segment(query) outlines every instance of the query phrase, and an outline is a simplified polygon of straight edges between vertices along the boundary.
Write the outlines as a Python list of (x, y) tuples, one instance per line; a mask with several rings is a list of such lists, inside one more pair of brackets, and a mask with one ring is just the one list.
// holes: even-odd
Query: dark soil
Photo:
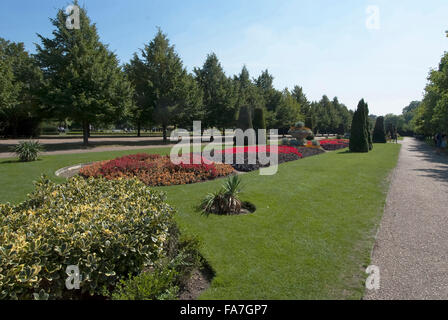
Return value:
[(298, 151), (302, 154), (304, 158), (311, 156), (319, 155), (320, 154), (325, 153), (325, 150), (324, 150), (320, 148), (299, 147), (298, 147)]
[(198, 298), (202, 292), (209, 288), (211, 281), (213, 277), (213, 273), (210, 268), (205, 267), (204, 269), (200, 270), (197, 269), (193, 271), (191, 277), (186, 283), (179, 296), (179, 300), (194, 300)]

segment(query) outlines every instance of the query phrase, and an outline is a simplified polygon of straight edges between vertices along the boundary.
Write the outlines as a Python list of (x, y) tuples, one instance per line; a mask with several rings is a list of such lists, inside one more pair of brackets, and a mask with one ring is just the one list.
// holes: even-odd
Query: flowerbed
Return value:
[(231, 165), (223, 164), (217, 164), (201, 157), (197, 160), (198, 164), (194, 164), (192, 156), (186, 156), (182, 163), (178, 164), (173, 164), (168, 156), (164, 156), (156, 154), (136, 154), (117, 158), (113, 160), (96, 163), (81, 169), (79, 174), (84, 177), (104, 177), (109, 180), (114, 179), (135, 177), (144, 183), (149, 186), (164, 186), (186, 184), (209, 180), (229, 175), (234, 171)]
[(332, 151), (347, 148), (349, 145), (349, 140), (343, 139), (331, 139), (327, 140), (323, 140), (319, 141), (322, 148), (328, 151)]
[[(286, 162), (293, 161), (303, 158), (303, 156), (296, 148), (287, 146), (278, 146), (277, 151), (269, 146), (249, 146), (247, 147), (234, 147), (215, 151), (215, 153), (221, 155), (220, 162), (226, 162), (226, 155), (230, 154), (233, 155), (232, 160), (232, 166), (235, 170), (243, 172), (247, 172), (257, 170), (263, 167), (269, 166), (269, 164), (264, 165), (260, 163), (258, 155), (260, 153), (265, 153), (268, 157), (275, 152), (278, 156), (278, 164)], [(256, 154), (256, 163), (249, 163), (249, 156), (254, 153)], [(243, 159), (242, 163), (237, 163), (238, 158), (237, 157), (238, 154), (243, 154)]]

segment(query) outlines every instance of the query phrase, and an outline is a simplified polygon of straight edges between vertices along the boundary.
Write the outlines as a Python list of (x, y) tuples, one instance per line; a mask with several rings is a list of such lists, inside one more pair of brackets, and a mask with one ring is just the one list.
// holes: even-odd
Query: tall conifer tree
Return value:
[[(38, 35), (43, 45), (37, 45), (37, 53), (36, 57), (43, 72), (45, 83), (42, 94), (42, 100), (49, 113), (55, 116), (64, 116), (81, 123), (83, 128), (83, 144), (88, 145), (89, 129), (90, 124), (110, 123), (117, 120), (125, 114), (132, 101), (132, 89), (120, 67), (117, 57), (100, 41), (95, 24), (91, 23), (85, 8), (80, 8), (80, 29), (68, 29), (66, 25), (67, 16), (64, 11), (59, 10), (55, 19), (50, 20), (54, 27), (53, 38), (48, 38)], [(77, 0), (74, 5), (78, 5)]]

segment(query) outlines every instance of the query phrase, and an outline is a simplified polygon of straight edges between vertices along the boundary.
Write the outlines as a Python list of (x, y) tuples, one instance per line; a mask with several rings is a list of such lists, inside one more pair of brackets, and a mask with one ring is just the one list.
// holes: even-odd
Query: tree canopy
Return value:
[(82, 123), (84, 144), (88, 144), (89, 128), (90, 124), (101, 124), (112, 122), (125, 115), (132, 102), (132, 89), (120, 67), (116, 55), (112, 52), (100, 41), (95, 24), (91, 23), (85, 8), (80, 8), (80, 29), (67, 29), (66, 24), (67, 15), (60, 9), (55, 19), (51, 19), (54, 29), (52, 38), (47, 38), (38, 34), (42, 44), (37, 46), (36, 58), (43, 72), (44, 78), (41, 94), (41, 98), (47, 113), (57, 117), (67, 117)]

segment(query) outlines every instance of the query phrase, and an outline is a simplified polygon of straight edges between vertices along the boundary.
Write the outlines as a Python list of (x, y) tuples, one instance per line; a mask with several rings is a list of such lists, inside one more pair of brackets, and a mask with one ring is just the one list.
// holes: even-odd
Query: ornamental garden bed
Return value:
[(319, 141), (322, 148), (327, 151), (333, 151), (343, 149), (349, 147), (349, 140), (343, 139), (331, 139), (327, 140), (323, 140)]
[[(259, 160), (258, 154), (261, 152), (265, 153), (268, 158), (274, 150), (267, 146), (250, 146), (248, 147), (235, 147), (229, 148), (222, 150), (211, 152), (211, 156), (215, 158), (215, 154), (221, 155), (220, 162), (226, 162), (226, 155), (230, 154), (233, 155), (232, 162), (232, 167), (236, 170), (242, 172), (248, 172), (257, 170), (263, 167), (267, 167), (271, 164), (261, 164)], [(296, 148), (287, 146), (278, 146), (276, 152), (278, 155), (278, 164), (301, 159), (303, 156)], [(249, 156), (254, 153), (256, 154), (256, 163), (249, 163), (250, 158)], [(237, 155), (242, 154), (244, 159), (242, 163), (237, 164)]]
[(188, 184), (210, 180), (220, 177), (227, 176), (235, 172), (231, 165), (219, 163), (213, 163), (201, 157), (199, 159), (200, 164), (193, 164), (192, 157), (186, 156), (185, 161), (180, 164), (173, 164), (168, 156), (164, 156), (156, 154), (143, 154), (130, 155), (103, 162), (98, 162), (80, 169), (79, 174), (84, 177), (103, 177), (109, 180), (136, 177), (145, 184), (149, 186), (164, 186)]

